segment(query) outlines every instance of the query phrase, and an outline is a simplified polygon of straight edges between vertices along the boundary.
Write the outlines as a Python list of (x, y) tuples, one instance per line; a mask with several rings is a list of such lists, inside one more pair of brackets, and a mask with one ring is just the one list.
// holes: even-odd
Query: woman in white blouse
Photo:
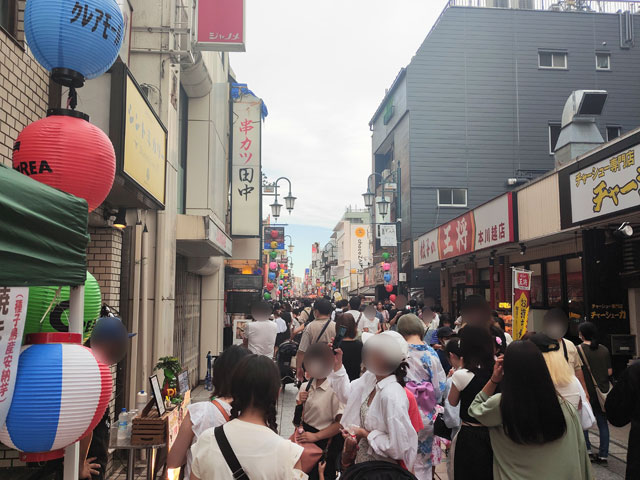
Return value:
[[(304, 448), (277, 435), (276, 406), (281, 382), (277, 365), (265, 356), (249, 355), (241, 360), (234, 371), (231, 383), (231, 392), (233, 397), (231, 413), (232, 420), (221, 427), (232, 449), (247, 477), (253, 480), (303, 480), (308, 478), (301, 470), (301, 456)], [(233, 480), (234, 477), (215, 437), (215, 429), (211, 428), (203, 433), (191, 450), (193, 458), (191, 480)]]
[(199, 402), (189, 405), (188, 412), (184, 418), (177, 437), (168, 454), (167, 461), (167, 468), (177, 468), (184, 465), (184, 480), (190, 480), (192, 458), (190, 448), (198, 439), (203, 432), (210, 428), (219, 426), (227, 422), (230, 418), (232, 397), (231, 392), (231, 379), (234, 368), (242, 358), (249, 354), (248, 350), (240, 346), (231, 346), (218, 357), (213, 366), (213, 394), (212, 401)]
[(334, 370), (328, 377), (331, 386), (340, 401), (346, 405), (340, 422), (349, 433), (355, 436), (358, 442), (358, 451), (355, 462), (359, 463), (372, 460), (380, 460), (394, 462), (402, 460), (408, 470), (412, 471), (416, 457), (417, 434), (410, 421), (408, 412), (409, 406), (407, 395), (402, 384), (406, 375), (406, 350), (397, 339), (386, 332), (369, 338), (363, 348), (363, 362), (367, 371), (359, 378), (350, 383), (345, 369), (342, 363), (342, 350), (336, 349)]

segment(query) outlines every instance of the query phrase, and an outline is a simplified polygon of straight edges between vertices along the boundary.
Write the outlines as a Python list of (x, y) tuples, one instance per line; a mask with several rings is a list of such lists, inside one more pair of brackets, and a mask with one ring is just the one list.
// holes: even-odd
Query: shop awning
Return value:
[(86, 277), (86, 250), (89, 239), (88, 230), (88, 209), (86, 201), (43, 184), (0, 164), (0, 286), (83, 285)]

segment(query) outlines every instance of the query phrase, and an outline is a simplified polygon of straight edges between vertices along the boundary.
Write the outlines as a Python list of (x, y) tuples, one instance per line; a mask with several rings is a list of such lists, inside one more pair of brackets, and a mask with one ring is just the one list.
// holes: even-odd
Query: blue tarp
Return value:
[[(257, 98), (260, 98), (248, 88), (247, 84), (239, 83), (231, 83), (231, 97), (234, 99), (238, 99), (242, 96), (247, 94), (251, 94)], [(264, 101), (261, 98), (262, 104), (262, 110), (261, 114), (263, 120), (268, 116), (268, 110)]]

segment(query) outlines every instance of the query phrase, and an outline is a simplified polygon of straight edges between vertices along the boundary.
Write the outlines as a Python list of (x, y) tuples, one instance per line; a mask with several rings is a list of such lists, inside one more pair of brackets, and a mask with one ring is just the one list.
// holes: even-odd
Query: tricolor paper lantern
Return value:
[[(62, 287), (55, 303), (49, 308), (56, 297), (58, 287), (52, 286), (43, 286), (41, 287), (30, 287), (27, 312), (24, 330), (25, 336), (30, 333), (51, 332), (68, 332), (69, 307), (70, 287)], [(83, 342), (89, 338), (96, 321), (99, 316), (102, 302), (100, 288), (98, 283), (93, 275), (87, 271), (84, 293), (84, 330)]]
[(99, 362), (89, 349), (79, 344), (82, 335), (65, 333), (43, 333), (28, 335), (29, 344), (23, 347), (20, 354), (13, 397), (5, 424), (0, 431), (0, 441), (10, 447), (26, 453), (51, 452), (48, 456), (39, 458), (57, 458), (63, 456), (63, 448), (75, 442), (94, 429), (102, 417), (107, 406), (112, 391), (112, 379), (109, 367)]
[(111, 189), (115, 174), (115, 153), (112, 143), (104, 132), (90, 123), (87, 115), (70, 110), (59, 110), (53, 114), (30, 124), (21, 131), (16, 140), (13, 152), (13, 168), (38, 181), (86, 200), (90, 212), (98, 207), (105, 199)]
[(106, 72), (117, 58), (125, 32), (125, 28), (123, 16), (116, 0), (84, 0), (80, 2), (72, 0), (29, 0), (26, 5), (24, 15), (24, 27), (27, 44), (38, 62), (47, 70), (53, 73), (55, 79), (67, 85), (81, 86), (84, 80), (94, 78)]
[(393, 286), (391, 285), (385, 285), (385, 291), (389, 293), (393, 291)]
[(391, 294), (389, 297), (389, 299), (391, 302), (395, 302), (396, 298), (397, 298), (395, 294)]

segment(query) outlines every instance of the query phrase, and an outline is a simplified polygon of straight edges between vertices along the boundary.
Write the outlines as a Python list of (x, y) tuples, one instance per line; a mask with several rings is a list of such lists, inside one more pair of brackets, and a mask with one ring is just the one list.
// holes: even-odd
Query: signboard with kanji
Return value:
[(251, 94), (244, 94), (233, 103), (232, 162), (231, 201), (231, 233), (235, 236), (255, 237), (260, 236), (261, 174), (261, 115), (262, 101), (258, 98)]
[(197, 0), (197, 48), (201, 50), (245, 52), (245, 0)]

